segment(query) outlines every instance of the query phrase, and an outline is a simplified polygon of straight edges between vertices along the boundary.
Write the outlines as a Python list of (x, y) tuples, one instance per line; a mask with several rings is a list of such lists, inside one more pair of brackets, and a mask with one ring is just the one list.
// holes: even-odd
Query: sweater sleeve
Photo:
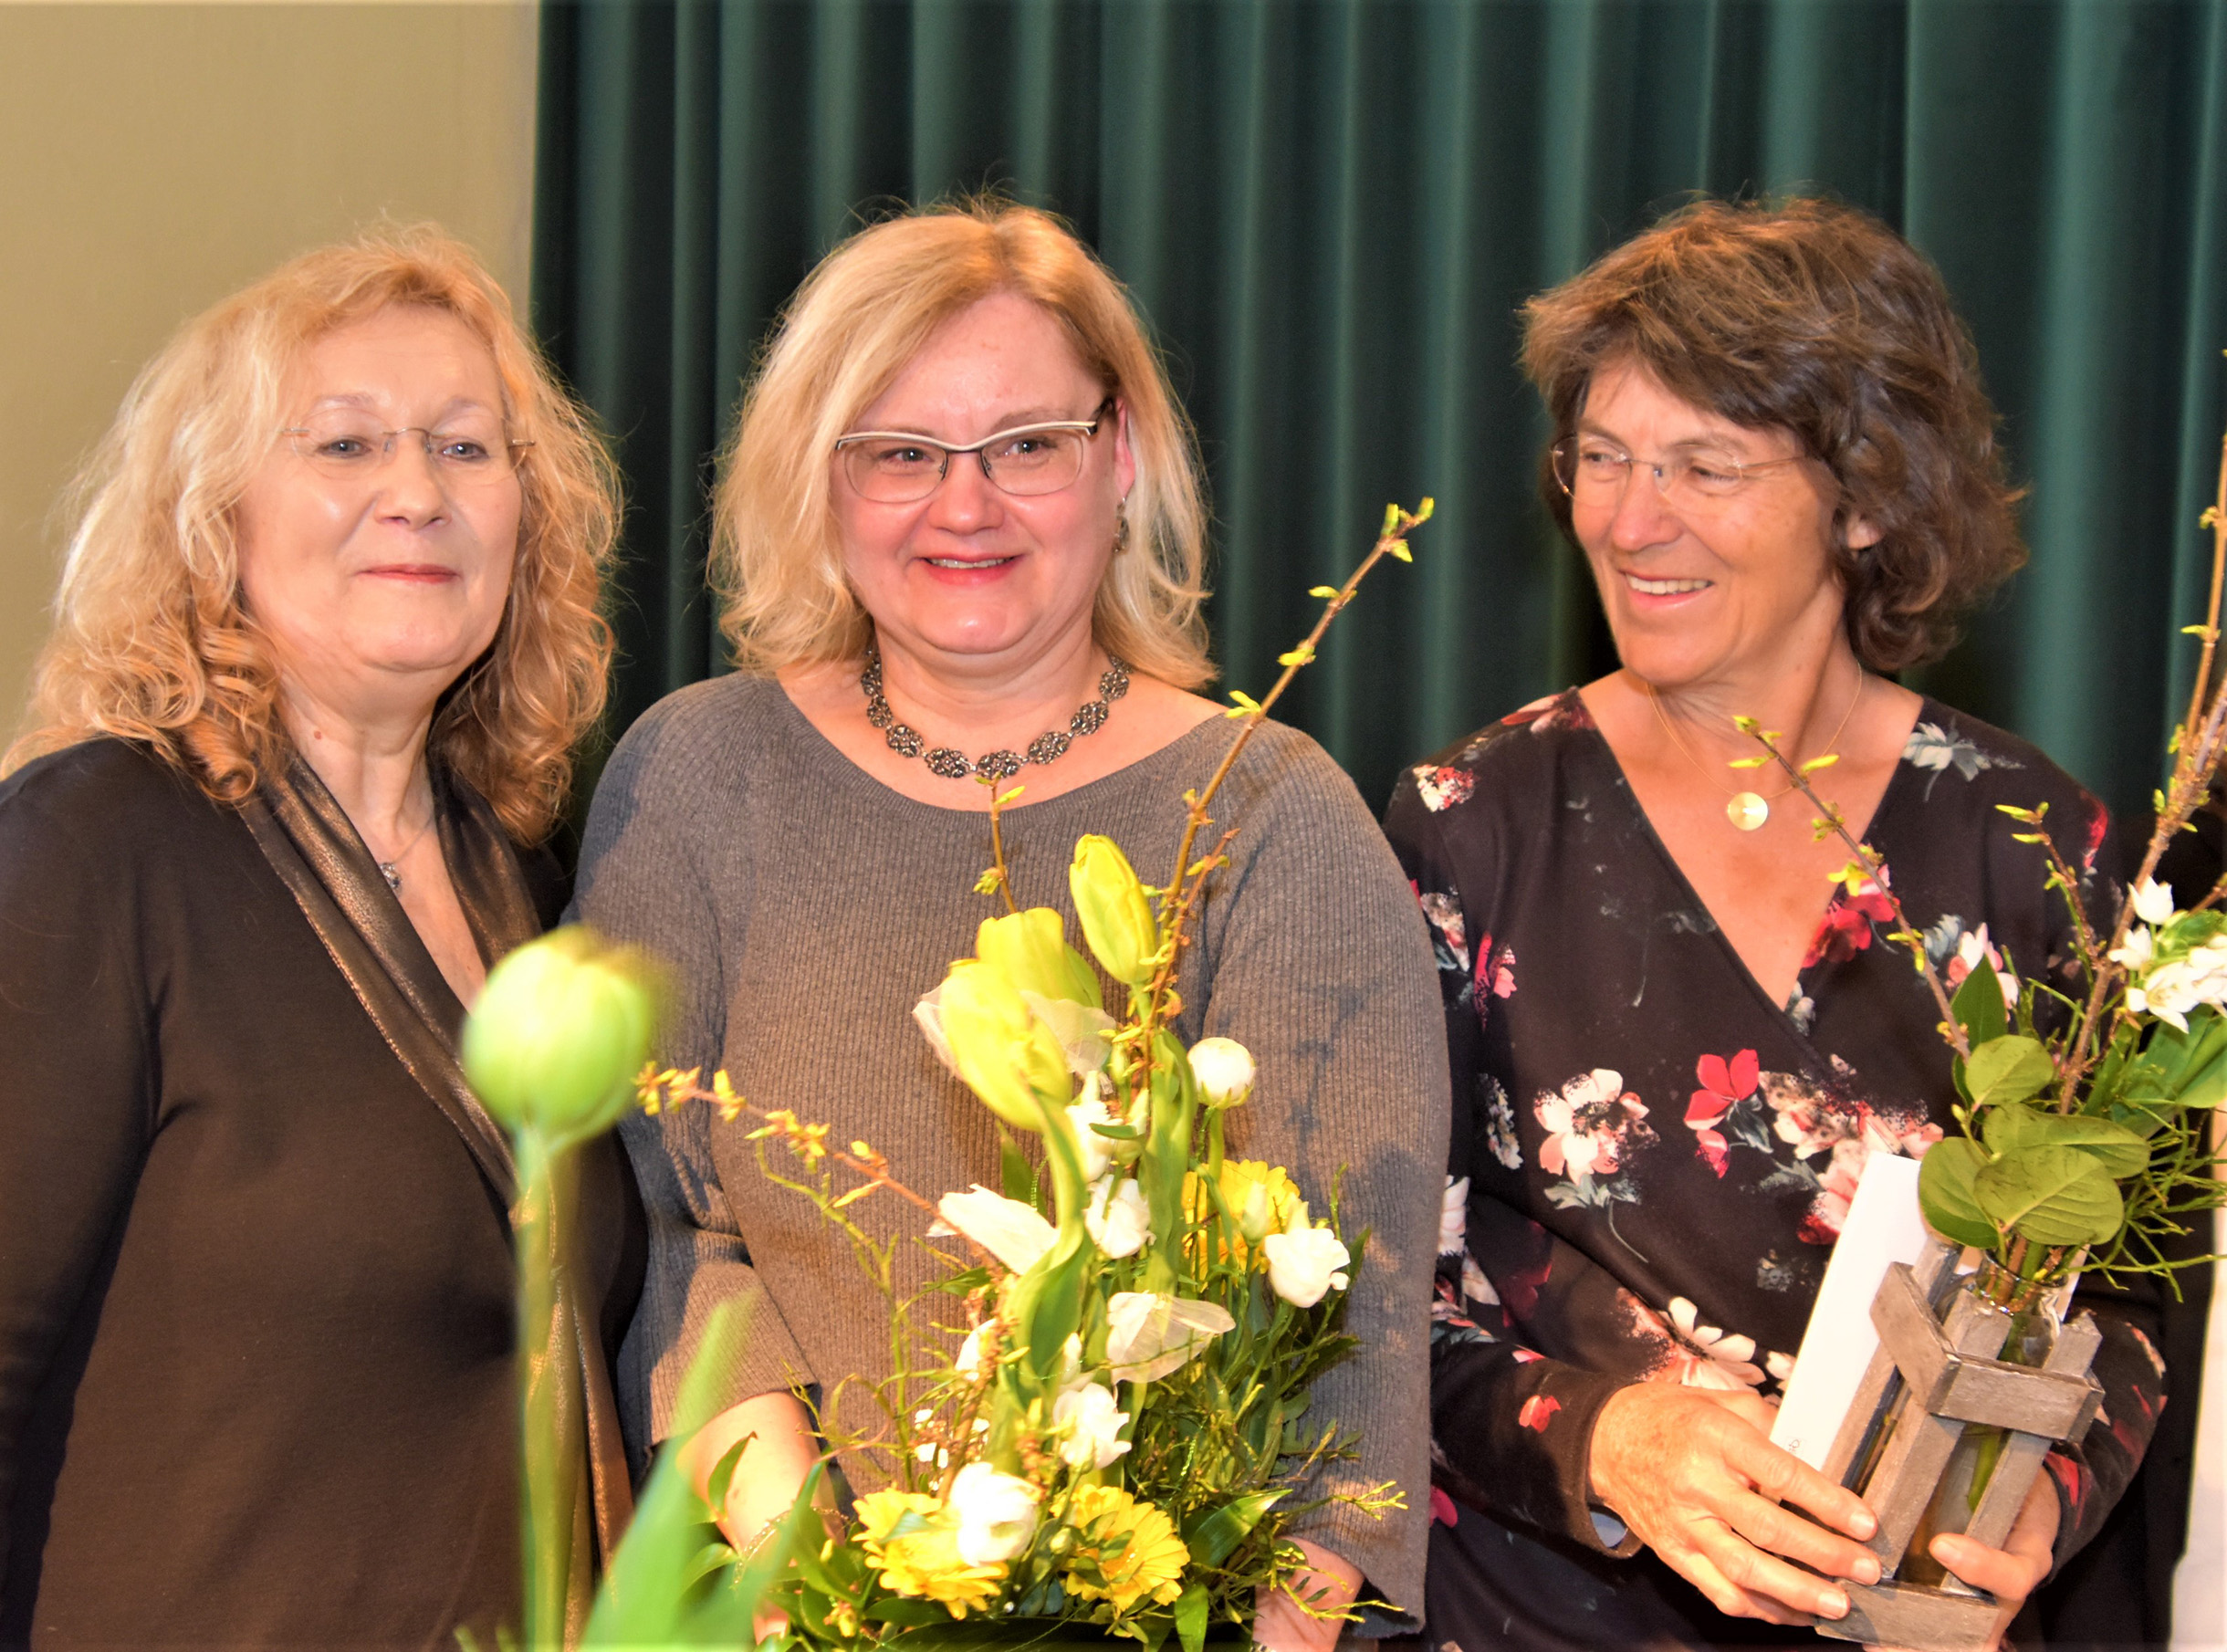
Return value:
[[(1218, 810), (1239, 828), (1227, 884), (1211, 897), (1205, 932), (1211, 978), (1202, 1023), (1184, 1032), (1232, 1037), (1254, 1051), (1260, 1071), (1254, 1096), (1231, 1120), (1232, 1153), (1286, 1166), (1318, 1210), (1337, 1188), (1342, 1227), (1368, 1238), (1344, 1319), (1359, 1349), (1315, 1383), (1307, 1423), (1317, 1432), (1329, 1419), (1359, 1433), (1358, 1458), (1326, 1465), (1312, 1490), (1320, 1497), (1391, 1481), (1406, 1505), (1377, 1520), (1348, 1503), (1331, 1500), (1299, 1521), (1301, 1532), (1361, 1567), (1376, 1594), (1419, 1619), (1428, 1492), (1427, 1312), (1438, 1174), (1446, 1135), (1444, 1068), (1422, 924), (1385, 843), (1349, 781), (1311, 742), (1285, 737)], [(1385, 1634), (1396, 1626), (1378, 1618), (1363, 1630)]]
[(152, 1014), (133, 909), (131, 868), (112, 863), (111, 838), (72, 805), (65, 757), (21, 775), (0, 794), (0, 1577), (9, 1563), (9, 1512), (33, 1456), (59, 1451), (59, 1431), (67, 1427), (67, 1399), (48, 1393), (58, 1365), (68, 1362), (88, 1293), (98, 1289), (105, 1260), (127, 1213), (151, 1129), (156, 1083), (150, 1025)]
[[(718, 753), (670, 704), (646, 716), (617, 747), (598, 785), (583, 842), (574, 913), (615, 939), (640, 945), (671, 969), (661, 1063), (709, 1075), (721, 1062), (727, 1027), (726, 957), (740, 937), (722, 933), (722, 918), (738, 909), (724, 885), (748, 869), (708, 863), (702, 841), (706, 820), (686, 810), (680, 799), (727, 796), (732, 789), (712, 775)], [(730, 1405), (809, 1379), (807, 1364), (755, 1270), (720, 1179), (710, 1145), (711, 1114), (697, 1103), (653, 1118), (630, 1114), (620, 1131), (642, 1193), (649, 1229), (649, 1258), (642, 1296), (620, 1359), (620, 1401), (628, 1435), (639, 1454), (671, 1433), (681, 1389), (715, 1308), (731, 1301), (745, 1315), (744, 1343), (721, 1379)]]
[(1521, 1185), (1495, 1161), (1487, 1099), (1500, 1093), (1489, 1072), (1475, 994), (1490, 990), (1493, 913), (1480, 905), (1490, 892), (1464, 890), (1438, 829), (1410, 776), (1403, 777), (1386, 815), (1386, 833), (1432, 928), (1448, 1057), (1451, 1124), (1431, 1330), (1431, 1429), (1435, 1469), (1455, 1496), (1482, 1511), (1621, 1557), (1637, 1552), (1638, 1541), (1590, 1501), (1589, 1454), (1594, 1424), (1621, 1379), (1540, 1354), (1521, 1342), (1521, 1323), (1542, 1299), (1572, 1305), (1605, 1295), (1612, 1305), (1616, 1281), (1575, 1249), (1553, 1239), (1511, 1202)]

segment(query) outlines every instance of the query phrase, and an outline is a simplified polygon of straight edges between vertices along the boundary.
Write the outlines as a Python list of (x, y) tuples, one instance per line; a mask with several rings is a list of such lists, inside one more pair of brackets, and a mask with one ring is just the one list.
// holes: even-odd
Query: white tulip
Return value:
[(1059, 1445), (1057, 1453), (1070, 1467), (1078, 1469), (1103, 1469), (1129, 1450), (1132, 1442), (1119, 1436), (1131, 1418), (1118, 1408), (1113, 1393), (1094, 1382), (1071, 1386), (1054, 1400), (1053, 1427), (1066, 1431)]
[(1110, 1174), (1094, 1183), (1083, 1221), (1093, 1241), (1107, 1257), (1118, 1259), (1134, 1255), (1151, 1238), (1148, 1208), (1135, 1178), (1124, 1178), (1117, 1184)]
[(913, 1018), (927, 1040), (941, 1064), (956, 1076), (957, 1070), (951, 1049), (942, 1028), (940, 1000), (942, 987), (940, 982), (936, 988), (921, 998), (912, 1011)]
[(1037, 1523), (1039, 1490), (1030, 1482), (1002, 1473), (983, 1461), (967, 1463), (955, 1477), (948, 1503), (957, 1521), (956, 1544), (960, 1559), (968, 1566), (983, 1566), (1008, 1562), (1025, 1549)]
[(1345, 1290), (1350, 1277), (1343, 1270), (1352, 1264), (1347, 1248), (1329, 1229), (1312, 1229), (1268, 1236), (1262, 1242), (1271, 1289), (1283, 1300), (1301, 1309), (1314, 1307), (1330, 1289)]
[(1078, 1078), (1091, 1078), (1106, 1063), (1111, 1049), (1109, 1035), (1116, 1022), (1104, 1010), (1064, 999), (1051, 999), (1023, 988), (1019, 995), (1061, 1046), (1072, 1074)]
[(2136, 913), (2145, 923), (2159, 926), (2169, 921), (2174, 912), (2172, 889), (2145, 876), (2133, 891), (2132, 901)]
[(946, 1193), (936, 1205), (943, 1223), (987, 1249), (1011, 1272), (1022, 1273), (1052, 1247), (1057, 1230), (1030, 1206), (1004, 1197), (977, 1184), (969, 1193)]
[(1082, 1098), (1066, 1108), (1073, 1131), (1085, 1182), (1095, 1182), (1106, 1174), (1113, 1162), (1115, 1141), (1100, 1134), (1092, 1126), (1101, 1124), (1113, 1124), (1116, 1123), (1094, 1084)]
[(1117, 1380), (1154, 1381), (1171, 1374), (1205, 1348), (1210, 1339), (1234, 1328), (1235, 1319), (1218, 1304), (1149, 1292), (1116, 1292), (1108, 1301), (1108, 1357)]
[(982, 1326), (977, 1326), (968, 1333), (953, 1361), (953, 1374), (970, 1382), (980, 1380), (985, 1374), (982, 1368)]
[(1208, 1106), (1224, 1109), (1242, 1103), (1256, 1082), (1258, 1066), (1249, 1051), (1241, 1044), (1226, 1037), (1204, 1038), (1187, 1051), (1192, 1072)]

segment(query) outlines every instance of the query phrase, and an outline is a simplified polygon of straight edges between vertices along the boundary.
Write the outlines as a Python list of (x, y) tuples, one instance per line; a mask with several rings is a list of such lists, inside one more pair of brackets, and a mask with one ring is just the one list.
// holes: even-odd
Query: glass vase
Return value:
[[(2061, 1331), (2067, 1293), (2061, 1285), (2024, 1279), (1987, 1257), (1973, 1273), (1961, 1276), (1940, 1305), (1944, 1323), (1960, 1300), (1990, 1324), (2001, 1326), (2000, 1341), (1991, 1333), (1979, 1347), (1999, 1349), (1991, 1356), (2005, 1364), (2034, 1368), (2044, 1366)], [(2004, 1428), (1968, 1424), (1945, 1466), (1933, 1501), (1915, 1532), (1898, 1574), (1900, 1581), (1939, 1588), (1948, 1574), (1930, 1554), (1931, 1539), (1939, 1534), (1963, 1532), (1977, 1510), (2008, 1437)]]

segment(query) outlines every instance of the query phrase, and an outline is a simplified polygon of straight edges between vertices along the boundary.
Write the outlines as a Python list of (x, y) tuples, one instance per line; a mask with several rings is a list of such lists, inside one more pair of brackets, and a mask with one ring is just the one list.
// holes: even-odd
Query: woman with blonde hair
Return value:
[[(799, 290), (748, 396), (716, 495), (715, 572), (740, 673), (684, 690), (655, 707), (623, 740), (600, 786), (582, 857), (581, 910), (603, 929), (658, 947), (681, 966), (670, 1059), (727, 1072), (748, 1097), (869, 1138), (912, 1185), (933, 1190), (1000, 1182), (996, 1121), (940, 1065), (909, 1013), (991, 911), (975, 885), (990, 855), (988, 786), (1024, 788), (1001, 827), (1019, 900), (1071, 910), (1065, 872), (1079, 834), (1106, 832), (1149, 867), (1173, 857), (1184, 825), (1183, 792), (1211, 773), (1235, 731), (1196, 690), (1211, 676), (1199, 615), (1205, 516), (1189, 433), (1121, 287), (1077, 240), (1044, 214), (992, 201), (890, 219), (838, 247)], [(1304, 1531), (1316, 1579), (1337, 1605), (1361, 1590), (1404, 1614), (1420, 1598), (1424, 1326), (1445, 1105), (1428, 957), (1409, 893), (1352, 785), (1311, 740), (1271, 723), (1233, 768), (1217, 811), (1239, 829), (1182, 981), (1183, 1037), (1234, 1036), (1259, 1057), (1259, 1098), (1232, 1118), (1233, 1152), (1285, 1164), (1312, 1189), (1344, 1175), (1343, 1215), (1371, 1238), (1345, 1323), (1363, 1350), (1317, 1385), (1318, 1412), (1364, 1430), (1353, 1479), (1409, 1487), (1409, 1510), (1376, 1522), (1333, 1502)], [(652, 1228), (652, 1269), (621, 1371), (645, 1439), (663, 1437), (706, 1313), (730, 1297), (752, 1302), (748, 1350), (724, 1378), (731, 1407), (701, 1438), (701, 1464), (754, 1432), (722, 1511), (730, 1536), (747, 1544), (790, 1501), (817, 1450), (806, 1394), (837, 1431), (872, 1427), (857, 1384), (887, 1369), (886, 1311), (818, 1213), (759, 1176), (747, 1130), (685, 1108), (630, 1127)], [(1338, 1624), (1267, 1601), (1257, 1631), (1270, 1647), (1327, 1645)], [(869, 1201), (852, 1212), (883, 1239), (907, 1232), (905, 1210)], [(890, 1465), (860, 1449), (842, 1464), (861, 1489), (886, 1480)], [(906, 1291), (929, 1277), (919, 1246), (897, 1247)]]
[[(66, 567), (29, 724), (0, 787), (0, 1643), (440, 1646), (516, 1621), (519, 1583), (509, 1150), (461, 1080), (453, 1040), (490, 966), (559, 905), (541, 842), (567, 789), (570, 748), (600, 713), (610, 640), (597, 606), (617, 515), (611, 465), (471, 252), (427, 227), (314, 251), (192, 320), (141, 373), (82, 478)], [(622, 1328), (640, 1282), (634, 1196), (620, 1154), (583, 1163), (580, 1324)], [(591, 1334), (557, 1356), (579, 1371), (604, 1533), (626, 1507), (603, 1350)], [(573, 1580), (583, 1599), (595, 1555), (584, 1532)]]

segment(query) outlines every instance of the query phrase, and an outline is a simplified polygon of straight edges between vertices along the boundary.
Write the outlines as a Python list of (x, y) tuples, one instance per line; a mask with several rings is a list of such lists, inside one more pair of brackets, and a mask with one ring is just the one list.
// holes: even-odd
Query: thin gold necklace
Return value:
[[(1766, 797), (1751, 789), (1730, 790), (1725, 811), (1730, 823), (1741, 832), (1758, 831), (1770, 818), (1770, 802), (1795, 789), (1792, 782)], [(1705, 779), (1714, 779), (1708, 769), (1686, 745), (1663, 710), (1657, 690), (1650, 682), (1646, 688), (1658, 721), (1675, 747)], [(1867, 684), (1867, 677), (1859, 675), (1858, 687), (1821, 755), (1830, 755), (1845, 729)]]

